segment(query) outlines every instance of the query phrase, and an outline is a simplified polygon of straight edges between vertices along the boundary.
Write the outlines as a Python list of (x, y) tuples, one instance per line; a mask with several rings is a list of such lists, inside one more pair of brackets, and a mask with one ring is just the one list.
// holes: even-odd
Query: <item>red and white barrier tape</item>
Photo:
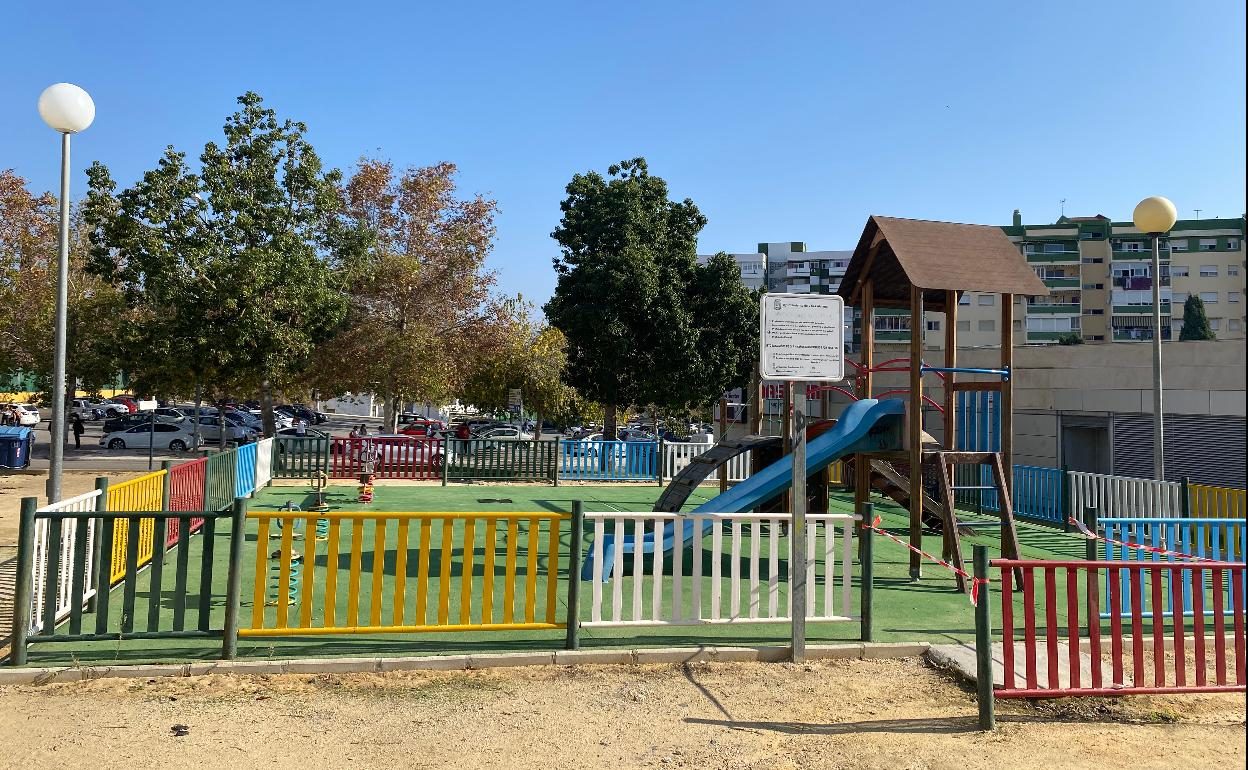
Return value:
[(1080, 533), (1085, 539), (1098, 540), (1118, 545), (1123, 547), (1155, 554), (1171, 556), (1196, 561), (1214, 562), (1218, 560), (1197, 556), (1189, 553), (1169, 550), (1164, 548), (1110, 538), (1087, 529), (1085, 525), (1074, 517), (1070, 517), (1069, 522), (1077, 527)]
[(940, 558), (934, 556), (903, 541), (894, 535), (880, 528), (881, 517), (877, 515), (875, 519), (869, 525), (871, 530), (924, 557), (942, 566), (967, 580), (971, 582), (971, 590), (969, 596), (970, 601), (973, 606), (977, 604), (979, 587), (982, 584), (987, 585), (990, 580), (977, 578), (973, 575)]

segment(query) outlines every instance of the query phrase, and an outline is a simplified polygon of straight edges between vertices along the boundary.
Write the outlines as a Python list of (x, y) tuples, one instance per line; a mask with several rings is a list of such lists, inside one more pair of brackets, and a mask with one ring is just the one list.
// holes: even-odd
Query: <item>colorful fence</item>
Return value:
[[(787, 622), (791, 620), (793, 558), (788, 533), (790, 514), (706, 514), (614, 513), (585, 513), (592, 526), (591, 618), (583, 627), (723, 624)], [(809, 621), (859, 621), (851, 602), (852, 533), (857, 517), (845, 514), (815, 514), (807, 516), (807, 552), (805, 562), (807, 594), (806, 617)], [(668, 550), (635, 548), (626, 556), (623, 542), (662, 542), (664, 534), (692, 532), (688, 545)], [(608, 539), (614, 544), (609, 580), (601, 557)]]
[(1101, 517), (1181, 517), (1185, 512), (1181, 483), (1071, 471), (1069, 475), (1070, 485), (1070, 511), (1081, 512), (1090, 507), (1095, 508)]
[(235, 450), (235, 478), (234, 497), (248, 497), (256, 490), (257, 444), (253, 442), (239, 446)]
[(1248, 515), (1248, 506), (1246, 506), (1246, 491), (1242, 489), (1196, 484), (1189, 484), (1189, 511), (1191, 516), (1201, 518), (1243, 518)]
[[(204, 509), (204, 501), (207, 458), (201, 458), (180, 464), (169, 469), (169, 483), (170, 495), (168, 503), (168, 511), (196, 511)], [(171, 519), (168, 523), (166, 539), (166, 547), (172, 547), (177, 541), (180, 534), (180, 519)], [(191, 532), (198, 530), (202, 523), (202, 519), (190, 519)]]
[[(113, 549), (104, 551), (110, 564), (109, 586), (126, 576), (128, 550), (130, 542), (130, 527), (132, 521), (137, 521), (138, 537), (137, 566), (143, 566), (152, 559), (153, 549), (154, 520), (150, 517), (137, 520), (125, 518), (114, 518), (112, 536), (101, 538), (104, 542), (111, 543)], [(105, 508), (109, 512), (124, 511), (161, 511), (164, 506), (164, 487), (167, 471), (162, 470), (108, 487)]]
[[(249, 626), (238, 633), (247, 637), (480, 630), (530, 630), (566, 627), (556, 619), (561, 523), (570, 516), (556, 513), (388, 513), (336, 512), (317, 514), (251, 511), (247, 517), (257, 521), (259, 546), (254, 567), (254, 592)], [(312, 537), (318, 519), (328, 520), (324, 538)], [(302, 540), (303, 553), (294, 548), (299, 529), (310, 535)]]
[(502, 480), (525, 481), (555, 481), (559, 448), (563, 442), (547, 440), (535, 441), (506, 439), (480, 439), (464, 440), (452, 439), (447, 441), (446, 476), (447, 480)]
[(273, 439), (272, 464), (272, 477), (280, 479), (294, 478), (311, 479), (323, 472), (328, 472), (330, 439), (321, 437), (298, 437), (280, 436)]
[[(999, 570), (1003, 635), (1003, 685), (992, 693), (1001, 698), (1023, 698), (1073, 696), (1117, 696), (1127, 694), (1245, 691), (1245, 565), (1220, 562), (1096, 562), (1024, 560), (993, 560), (990, 565)], [(1189, 616), (1178, 610), (1182, 585), (1207, 586), (1207, 590), (1193, 592), (1194, 612)], [(1102, 629), (1099, 580), (1103, 572), (1106, 576), (1110, 622), (1106, 640)], [(1172, 611), (1164, 617), (1147, 618), (1144, 612), (1146, 591), (1154, 607), (1163, 606), (1162, 596), (1169, 591)], [(1010, 570), (1022, 571), (1021, 596), (1017, 598)], [(991, 655), (990, 645), (976, 643), (978, 655)], [(977, 641), (988, 614), (977, 615)], [(1090, 666), (1081, 665), (1081, 651), (1090, 654)], [(1194, 655), (1190, 664), (1185, 649), (1190, 642)], [(1207, 619), (1206, 602), (1212, 609), (1212, 617)], [(981, 685), (981, 709), (985, 691)], [(1229, 613), (1223, 605), (1229, 599)]]
[[(19, 579), (15, 596), (15, 621), (12, 655), (14, 665), (26, 663), (28, 643), (164, 638), (223, 637), (223, 657), (233, 657), (235, 651), (238, 591), (237, 567), (243, 543), (242, 506), (226, 512), (174, 512), (139, 509), (114, 511), (74, 510), (71, 500), (60, 510), (35, 511), (33, 504), (23, 509), (19, 535)], [(227, 564), (214, 559), (215, 529), (217, 518), (233, 518)], [(164, 546), (167, 521), (180, 519), (176, 556), (172, 561), (173, 590), (165, 580), (167, 555)], [(121, 568), (105, 560), (95, 561), (89, 534), (91, 520), (101, 520), (99, 554), (123, 553)], [(73, 532), (71, 549), (37, 547), (37, 534), (45, 526), (51, 543)], [(224, 599), (212, 589), (214, 569), (233, 568)], [(145, 477), (128, 489), (122, 484), (109, 490), (122, 490), (116, 500), (143, 500)], [(143, 594), (137, 589), (143, 553), (148, 555), (149, 564)], [(192, 517), (204, 519), (202, 537), (192, 538), (189, 529)], [(122, 578), (119, 598), (105, 589), (120, 572)], [(198, 546), (198, 576), (192, 579), (192, 542)], [(93, 622), (85, 622), (87, 603), (95, 593)], [(213, 607), (225, 606), (222, 623), (213, 623)], [(36, 624), (25, 622), (38, 611), (42, 621)], [(188, 624), (187, 607), (196, 614), (195, 624)]]
[(380, 479), (416, 479), (435, 480), (441, 478), (445, 452), (445, 442), (440, 439), (427, 439), (403, 436), (395, 437), (332, 438), (329, 447), (329, 477), (339, 479), (358, 478), (367, 467)]
[(635, 442), (593, 440), (559, 442), (559, 479), (583, 481), (592, 480), (656, 480), (660, 468), (658, 442), (639, 441)]
[[(29, 614), (31, 633), (37, 633), (46, 628), (50, 630), (71, 613), (74, 606), (80, 607), (95, 596), (95, 551), (99, 530), (96, 519), (72, 518), (65, 520), (39, 515), (60, 512), (89, 514), (97, 510), (101, 493), (99, 489), (36, 510), (34, 521), (32, 575), (31, 579), (33, 590)], [(48, 573), (70, 572), (74, 566), (78, 564), (83, 576), (76, 592), (72, 580), (49, 583)]]
[(273, 477), (273, 468), (274, 438), (270, 437), (258, 441), (256, 445), (256, 458), (254, 484), (256, 489), (262, 489), (269, 485)]
[[(1104, 561), (1170, 563), (1184, 559), (1173, 554), (1189, 554), (1195, 558), (1216, 561), (1237, 561), (1235, 554), (1244, 552), (1245, 540), (1244, 519), (1106, 518), (1097, 521), (1104, 532)], [(1161, 593), (1159, 606), (1152, 603), (1157, 598), (1147, 594), (1139, 598), (1144, 603), (1137, 611), (1147, 619), (1159, 612), (1164, 616), (1173, 614), (1175, 609), (1170, 602), (1181, 595), (1181, 613), (1190, 616), (1194, 611), (1194, 593), (1208, 593), (1208, 587), (1199, 590), (1191, 582), (1192, 574), (1183, 572), (1180, 594), (1175, 595), (1168, 588)], [(1127, 616), (1137, 612), (1126, 584), (1129, 576), (1123, 572), (1120, 578), (1123, 583), (1117, 590), (1122, 597), (1122, 615)], [(1231, 609), (1231, 586), (1228, 582), (1222, 604), (1228, 614)], [(1146, 546), (1154, 551), (1124, 546), (1123, 542)], [(1111, 586), (1106, 582), (1106, 607), (1110, 604)], [(1205, 614), (1212, 612), (1212, 604), (1205, 602)], [(1164, 577), (1174, 579), (1174, 573), (1167, 573)], [(1108, 618), (1108, 609), (1102, 615)], [(1159, 553), (1163, 550), (1175, 553)]]

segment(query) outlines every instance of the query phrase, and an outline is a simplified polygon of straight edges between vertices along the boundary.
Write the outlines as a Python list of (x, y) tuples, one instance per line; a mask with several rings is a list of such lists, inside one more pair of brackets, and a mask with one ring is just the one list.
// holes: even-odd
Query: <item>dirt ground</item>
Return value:
[[(40, 498), (41, 505), (44, 499), (47, 474), (0, 474), (0, 546), (13, 546), (17, 544), (20, 506), (22, 497), (32, 496)], [(103, 475), (109, 476), (110, 483), (117, 483), (144, 474), (136, 471), (65, 471), (62, 477), (62, 497), (71, 497), (95, 489), (95, 478)]]
[(907, 768), (1244, 767), (1245, 719), (1243, 696), (1132, 697), (1115, 700), (1070, 700), (1044, 704), (998, 703), (999, 732), (990, 735), (976, 731), (974, 695), (954, 680), (917, 660), (829, 661), (810, 664), (701, 664), (666, 666), (539, 667), (489, 671), (239, 677), (222, 675), (180, 679), (136, 680), (115, 679), (32, 687), (0, 687), (0, 767), (194, 768), (219, 767), (485, 768), (615, 767), (780, 768)]

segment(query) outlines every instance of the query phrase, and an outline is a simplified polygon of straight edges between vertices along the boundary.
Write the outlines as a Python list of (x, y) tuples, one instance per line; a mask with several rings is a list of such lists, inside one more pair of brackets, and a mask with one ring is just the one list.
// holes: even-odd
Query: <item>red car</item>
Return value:
[(130, 396), (114, 396), (111, 401), (124, 405), (131, 414), (138, 412), (138, 405)]
[(405, 435), (417, 437), (426, 437), (431, 436), (434, 432), (444, 430), (445, 426), (443, 422), (438, 420), (413, 419), (400, 426), (399, 433)]

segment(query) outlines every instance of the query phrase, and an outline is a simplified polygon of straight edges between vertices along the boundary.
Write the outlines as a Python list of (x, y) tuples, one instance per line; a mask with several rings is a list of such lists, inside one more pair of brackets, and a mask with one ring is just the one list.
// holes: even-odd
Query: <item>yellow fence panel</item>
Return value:
[(558, 591), (561, 536), (568, 535), (568, 514), (544, 512), (329, 512), (251, 511), (247, 519), (258, 524), (250, 623), (238, 633), (246, 637), (488, 630), (543, 630), (567, 628), (558, 618)]
[[(1242, 489), (1198, 484), (1188, 484), (1190, 497), (1189, 514), (1191, 518), (1210, 518), (1215, 519), (1244, 518), (1246, 509), (1246, 490)], [(1239, 534), (1237, 526), (1230, 533), (1230, 541), (1235, 556), (1243, 556), (1239, 551)], [(1206, 532), (1206, 547), (1210, 547), (1211, 534)]]
[(841, 485), (845, 484), (843, 463), (840, 459), (828, 466), (828, 483), (834, 485)]
[[(164, 477), (168, 471), (162, 470), (108, 487), (106, 506), (108, 511), (162, 511)], [(113, 549), (110, 558), (110, 578), (113, 584), (125, 577), (127, 544), (129, 533), (129, 522), (123, 518), (114, 521)], [(154, 518), (140, 519), (137, 566), (144, 566), (152, 557), (154, 538)]]

